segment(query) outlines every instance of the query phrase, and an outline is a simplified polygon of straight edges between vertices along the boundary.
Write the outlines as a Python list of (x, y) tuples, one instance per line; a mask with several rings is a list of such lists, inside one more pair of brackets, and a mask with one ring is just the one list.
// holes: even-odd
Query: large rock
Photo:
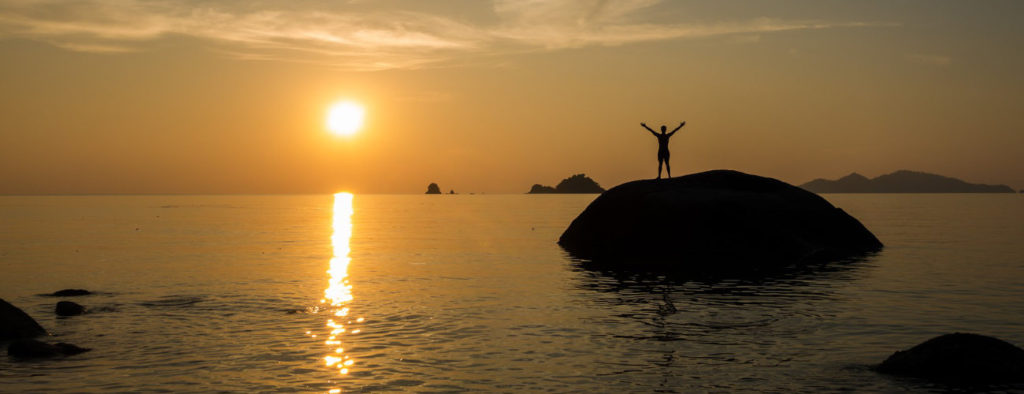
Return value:
[(437, 183), (430, 183), (425, 194), (442, 194), (442, 193)]
[(661, 268), (685, 270), (755, 269), (842, 258), (878, 250), (882, 243), (858, 221), (818, 195), (777, 180), (729, 170), (716, 170), (669, 179), (632, 181), (612, 188), (595, 199), (570, 225), (560, 237), (559, 244), (576, 257), (592, 260), (646, 262), (654, 262)]
[(48, 334), (37, 322), (23, 311), (2, 299), (0, 299), (0, 340), (5, 340), (23, 338), (28, 338)]
[(911, 376), (943, 381), (952, 381), (976, 383), (997, 383), (1024, 382), (1024, 350), (1007, 342), (991, 337), (976, 334), (954, 333), (936, 337), (904, 351), (897, 351), (875, 368), (880, 372), (897, 375)]
[(13, 357), (24, 358), (41, 358), (73, 355), (85, 352), (92, 349), (82, 348), (72, 344), (62, 343), (51, 344), (31, 339), (20, 339), (11, 343), (8, 348), (8, 355)]

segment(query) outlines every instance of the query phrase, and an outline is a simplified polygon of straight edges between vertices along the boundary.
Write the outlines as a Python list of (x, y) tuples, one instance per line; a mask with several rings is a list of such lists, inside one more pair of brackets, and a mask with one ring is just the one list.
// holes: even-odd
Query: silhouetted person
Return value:
[(667, 127), (662, 125), (660, 134), (649, 128), (646, 124), (642, 122), (641, 125), (653, 134), (657, 138), (659, 143), (658, 158), (658, 175), (657, 179), (661, 179), (662, 164), (664, 163), (667, 172), (668, 178), (671, 178), (671, 172), (669, 162), (670, 155), (668, 146), (669, 138), (685, 125), (685, 121), (672, 131), (673, 132), (666, 133)]

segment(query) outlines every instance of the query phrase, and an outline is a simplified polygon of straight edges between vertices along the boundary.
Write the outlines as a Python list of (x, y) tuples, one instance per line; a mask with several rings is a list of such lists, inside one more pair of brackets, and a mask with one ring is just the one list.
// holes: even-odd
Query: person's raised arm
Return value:
[(657, 133), (646, 125), (644, 122), (641, 122), (641, 126), (642, 126), (646, 129), (653, 134), (657, 135)]
[(675, 128), (672, 132), (668, 133), (669, 137), (670, 136), (675, 133), (685, 125), (685, 121), (683, 122), (681, 122), (679, 126)]

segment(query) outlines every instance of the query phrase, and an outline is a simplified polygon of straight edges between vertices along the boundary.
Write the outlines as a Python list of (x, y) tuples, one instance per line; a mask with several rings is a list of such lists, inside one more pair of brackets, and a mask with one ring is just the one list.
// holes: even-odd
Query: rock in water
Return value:
[(1024, 382), (1024, 350), (1011, 344), (996, 338), (975, 334), (955, 333), (935, 337), (908, 350), (898, 351), (877, 366), (877, 370), (882, 373), (926, 378), (942, 381), (973, 383), (999, 383)]
[(729, 170), (716, 170), (668, 179), (632, 181), (615, 187), (601, 194), (574, 220), (561, 236), (558, 243), (576, 257), (598, 261), (655, 262), (658, 268), (687, 271), (746, 270), (841, 258), (878, 250), (883, 244), (858, 221), (818, 195), (777, 180)]
[(48, 295), (58, 297), (81, 296), (93, 294), (90, 291), (82, 289), (63, 289)]
[(0, 340), (5, 340), (23, 338), (30, 338), (48, 333), (33, 319), (23, 311), (2, 299), (0, 299)]
[(83, 306), (74, 302), (68, 301), (60, 301), (56, 304), (55, 313), (60, 316), (76, 316), (85, 313), (86, 308)]
[(11, 343), (8, 348), (8, 355), (13, 357), (24, 358), (37, 358), (52, 357), (64, 355), (72, 355), (82, 353), (92, 349), (82, 348), (75, 345), (64, 343), (51, 344), (31, 339), (20, 339)]
[(430, 183), (427, 190), (424, 194), (442, 194), (439, 187), (436, 183)]

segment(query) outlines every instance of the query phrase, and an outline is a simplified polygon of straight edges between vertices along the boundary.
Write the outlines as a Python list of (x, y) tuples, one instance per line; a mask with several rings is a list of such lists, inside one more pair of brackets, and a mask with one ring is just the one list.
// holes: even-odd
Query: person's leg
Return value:
[(666, 156), (664, 161), (668, 178), (671, 178), (671, 171), (669, 161), (669, 157)]
[(659, 156), (658, 163), (658, 175), (656, 179), (660, 179), (661, 177), (662, 167), (663, 159), (660, 157)]

